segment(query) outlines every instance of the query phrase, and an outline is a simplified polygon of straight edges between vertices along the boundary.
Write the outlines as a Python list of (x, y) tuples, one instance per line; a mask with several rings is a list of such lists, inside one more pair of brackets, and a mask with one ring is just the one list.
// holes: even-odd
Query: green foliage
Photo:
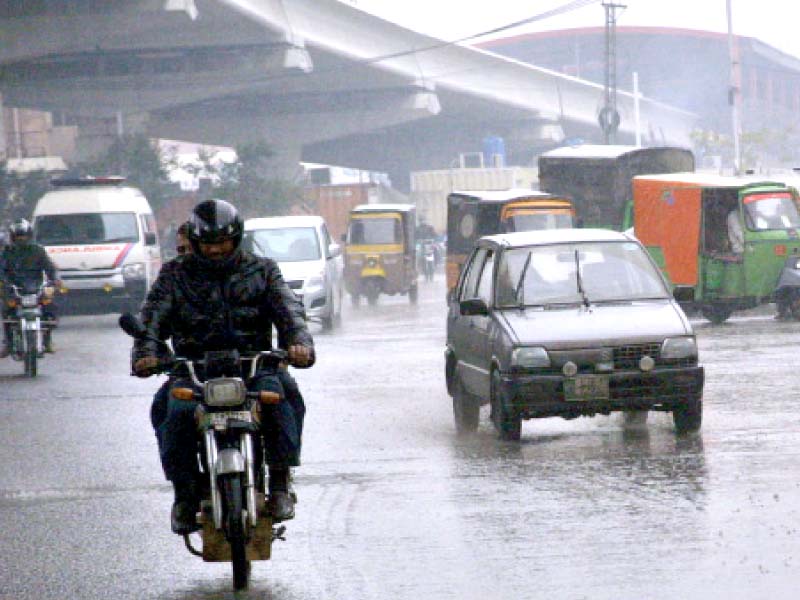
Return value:
[[(762, 166), (794, 166), (800, 157), (797, 152), (800, 147), (800, 137), (793, 127), (778, 130), (767, 128), (743, 132), (740, 138), (741, 164), (742, 171)], [(691, 135), (695, 154), (699, 157), (706, 155), (720, 155), (724, 164), (733, 165), (734, 146), (732, 136), (706, 130), (694, 130)]]
[(178, 164), (174, 152), (163, 152), (153, 141), (143, 134), (123, 135), (116, 140), (105, 153), (92, 160), (77, 164), (73, 170), (76, 175), (86, 175), (101, 176), (120, 175), (126, 177), (126, 182), (142, 191), (155, 211), (163, 207), (177, 193), (177, 187), (169, 178), (169, 171)]
[(19, 173), (9, 170), (6, 161), (1, 161), (0, 166), (0, 220), (8, 222), (20, 218), (30, 219), (37, 200), (49, 189), (50, 174), (43, 170), (38, 170), (25, 173)]
[(303, 196), (302, 187), (287, 180), (269, 177), (269, 161), (273, 154), (268, 145), (264, 143), (253, 143), (235, 147), (236, 159), (230, 162), (215, 161), (215, 156), (207, 154), (200, 154), (200, 166), (190, 170), (196, 175), (209, 178), (211, 182), (211, 197), (228, 200), (237, 207), (243, 218), (266, 216), (278, 216), (288, 214), (293, 205), (302, 202)]

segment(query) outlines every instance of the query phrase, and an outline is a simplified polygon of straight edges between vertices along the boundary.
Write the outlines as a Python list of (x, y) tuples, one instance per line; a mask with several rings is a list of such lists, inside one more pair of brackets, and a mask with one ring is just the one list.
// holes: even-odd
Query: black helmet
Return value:
[(238, 249), (241, 243), (243, 234), (243, 222), (235, 207), (227, 201), (216, 199), (211, 199), (200, 203), (194, 208), (188, 221), (189, 227), (188, 236), (195, 252), (199, 254), (199, 243), (219, 243), (230, 239), (234, 241), (234, 248)]
[(9, 228), (9, 233), (11, 241), (14, 242), (20, 237), (24, 237), (29, 239), (32, 237), (33, 229), (30, 223), (25, 219), (19, 219), (14, 221)]

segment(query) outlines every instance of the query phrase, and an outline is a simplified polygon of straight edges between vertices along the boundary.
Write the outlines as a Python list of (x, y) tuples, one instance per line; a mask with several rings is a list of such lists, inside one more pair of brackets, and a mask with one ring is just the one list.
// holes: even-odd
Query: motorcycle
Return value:
[[(176, 399), (197, 402), (196, 419), (201, 440), (200, 460), (206, 480), (198, 516), (200, 548), (196, 547), (188, 534), (184, 535), (184, 543), (188, 551), (208, 562), (231, 562), (234, 590), (247, 589), (250, 572), (250, 560), (270, 560), (272, 542), (277, 539), (284, 540), (285, 526), (274, 527), (267, 505), (267, 469), (260, 432), (261, 405), (281, 402), (281, 395), (268, 391), (249, 391), (248, 386), (257, 374), (276, 372), (287, 360), (288, 354), (281, 350), (262, 351), (242, 356), (235, 350), (207, 351), (201, 361), (175, 357), (162, 359), (158, 370), (178, 379), (170, 394)], [(120, 327), (134, 338), (145, 338), (146, 332), (140, 321), (129, 313), (120, 316)], [(171, 354), (165, 344), (159, 340), (164, 357)]]
[(24, 362), (24, 372), (27, 377), (36, 377), (38, 370), (38, 360), (44, 356), (44, 346), (45, 336), (50, 335), (50, 328), (55, 325), (54, 321), (45, 318), (44, 307), (52, 303), (55, 292), (55, 288), (47, 282), (26, 282), (20, 286), (10, 284), (5, 302), (12, 311), (8, 318), (3, 320), (3, 324), (11, 324), (9, 345), (10, 349), (10, 356), (15, 360)]
[(433, 241), (424, 241), (422, 244), (422, 272), (424, 273), (425, 279), (427, 282), (433, 281), (436, 262), (436, 255), (434, 243)]

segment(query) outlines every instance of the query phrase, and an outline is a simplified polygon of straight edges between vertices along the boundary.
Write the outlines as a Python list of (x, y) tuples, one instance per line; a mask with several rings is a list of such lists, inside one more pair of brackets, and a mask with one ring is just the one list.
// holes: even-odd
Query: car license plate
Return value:
[(566, 401), (574, 401), (601, 400), (609, 398), (609, 379), (605, 376), (596, 376), (588, 375), (586, 376), (579, 376), (564, 380), (564, 396)]
[(227, 428), (227, 424), (230, 419), (249, 422), (252, 421), (252, 416), (250, 412), (246, 411), (228, 411), (224, 412), (220, 412), (210, 413), (206, 415), (206, 423), (211, 427), (218, 430), (222, 430)]

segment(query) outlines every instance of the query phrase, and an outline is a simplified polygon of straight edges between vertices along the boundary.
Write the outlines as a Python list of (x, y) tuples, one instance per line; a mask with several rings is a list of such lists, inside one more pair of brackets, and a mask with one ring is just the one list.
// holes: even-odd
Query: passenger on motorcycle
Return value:
[[(166, 418), (171, 381), (167, 380), (159, 389), (154, 396), (151, 406), (150, 418), (155, 433), (160, 453), (163, 445), (161, 432), (162, 428), (161, 426)], [(191, 228), (191, 223), (187, 221), (179, 226), (175, 233), (175, 250), (176, 256), (171, 260), (181, 260), (192, 252), (191, 243), (188, 236)]]
[[(41, 283), (44, 276), (57, 287), (61, 286), (58, 272), (43, 246), (32, 241), (33, 231), (31, 224), (25, 219), (18, 219), (12, 223), (9, 229), (10, 244), (4, 247), (0, 261), (0, 279), (4, 287), (11, 285), (23, 286), (27, 282)], [(42, 314), (45, 321), (50, 322), (44, 334), (44, 352), (54, 353), (52, 341), (52, 331), (57, 320), (54, 302), (43, 308)], [(0, 354), (0, 359), (10, 355), (11, 323), (4, 322), (4, 342)], [(12, 310), (3, 302), (3, 319), (8, 320)]]
[[(140, 378), (152, 375), (159, 365), (159, 340), (170, 339), (176, 355), (193, 360), (201, 359), (207, 350), (236, 349), (242, 353), (271, 349), (273, 326), (278, 330), (278, 346), (288, 350), (290, 364), (297, 367), (311, 367), (315, 360), (313, 340), (306, 326), (303, 306), (285, 282), (276, 263), (270, 259), (256, 257), (241, 249), (243, 223), (233, 205), (221, 200), (209, 200), (196, 205), (189, 220), (192, 253), (184, 258), (165, 263), (149, 292), (141, 313), (147, 335), (134, 343), (133, 370)], [(283, 402), (262, 407), (262, 431), (269, 470), (269, 507), (275, 522), (294, 517), (294, 500), (289, 491), (290, 467), (299, 465), (302, 429), (305, 406), (296, 383), (289, 373), (258, 377), (254, 390), (276, 391), (282, 395)], [(166, 477), (173, 483), (175, 495), (171, 516), (173, 532), (183, 534), (198, 529), (195, 518), (200, 499), (201, 481), (197, 458), (197, 437), (194, 416), (195, 404), (169, 397), (166, 419), (160, 424), (161, 458)]]

